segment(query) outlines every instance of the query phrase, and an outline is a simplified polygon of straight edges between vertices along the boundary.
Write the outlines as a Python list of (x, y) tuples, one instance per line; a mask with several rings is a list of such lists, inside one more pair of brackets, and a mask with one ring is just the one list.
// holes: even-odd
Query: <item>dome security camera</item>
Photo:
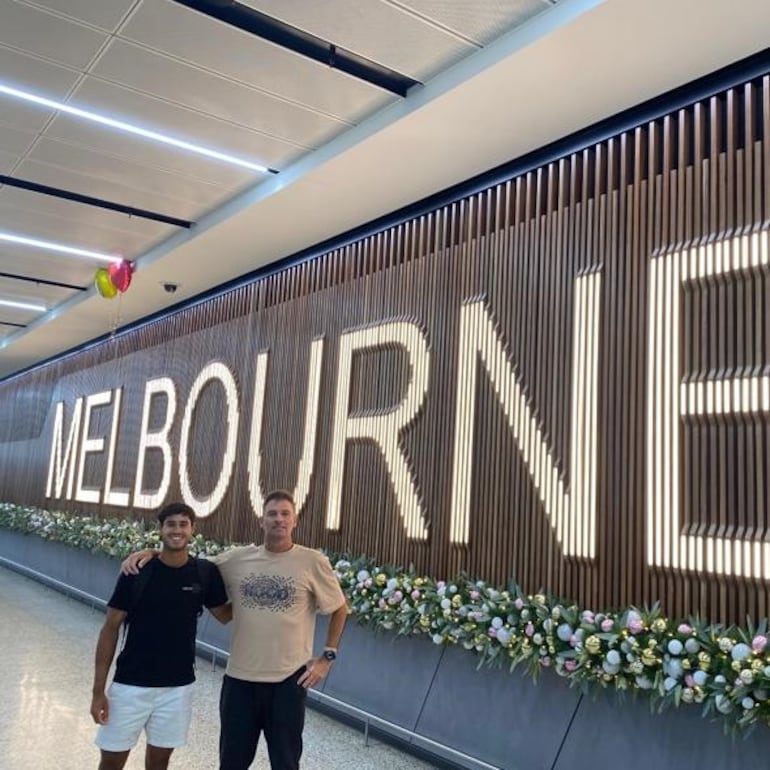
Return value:
[(178, 290), (179, 286), (178, 284), (171, 282), (162, 282), (162, 287), (165, 292), (171, 294), (175, 293)]

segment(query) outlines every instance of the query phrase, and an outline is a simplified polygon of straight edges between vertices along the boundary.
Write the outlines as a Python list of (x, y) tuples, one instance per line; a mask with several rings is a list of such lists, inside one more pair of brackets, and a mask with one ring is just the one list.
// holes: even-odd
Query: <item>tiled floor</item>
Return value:
[[(93, 743), (95, 728), (89, 716), (90, 694), (94, 649), (103, 614), (0, 566), (0, 770), (87, 770), (98, 766), (98, 752)], [(362, 734), (308, 709), (302, 770), (418, 770), (432, 766), (373, 740), (366, 747)], [(211, 770), (217, 767), (216, 752), (218, 729), (217, 706), (221, 669), (212, 672), (210, 663), (199, 661), (196, 702), (189, 745), (175, 752), (170, 767), (179, 770)], [(133, 751), (126, 767), (133, 770), (143, 769), (143, 745)], [(262, 744), (252, 769), (269, 769), (266, 753)]]

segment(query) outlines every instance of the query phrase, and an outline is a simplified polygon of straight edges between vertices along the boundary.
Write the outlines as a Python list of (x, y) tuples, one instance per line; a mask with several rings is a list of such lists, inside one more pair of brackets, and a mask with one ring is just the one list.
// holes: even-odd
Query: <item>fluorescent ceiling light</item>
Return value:
[(76, 256), (80, 256), (103, 261), (118, 262), (122, 262), (122, 257), (99, 252), (92, 251), (76, 247), (40, 240), (5, 232), (0, 232), (0, 241), (5, 241), (22, 245), (29, 246)]
[(43, 305), (13, 301), (0, 299), (0, 306), (10, 307), (14, 308), (31, 310), (35, 311), (44, 312), (48, 309)]
[(0, 83), (0, 93), (30, 102), (129, 133), (148, 139), (194, 153), (259, 172), (268, 172), (267, 167), (212, 149), (198, 145), (154, 131), (146, 129), (50, 99)]

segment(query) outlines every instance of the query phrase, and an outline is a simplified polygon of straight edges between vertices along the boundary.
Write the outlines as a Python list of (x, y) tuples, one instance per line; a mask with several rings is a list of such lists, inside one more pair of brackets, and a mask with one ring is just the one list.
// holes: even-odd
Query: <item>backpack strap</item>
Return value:
[(199, 600), (198, 617), (202, 615), (204, 609), (209, 587), (211, 582), (211, 570), (213, 565), (206, 559), (198, 557), (192, 557), (193, 564), (197, 577), (197, 581), (200, 587), (198, 594)]

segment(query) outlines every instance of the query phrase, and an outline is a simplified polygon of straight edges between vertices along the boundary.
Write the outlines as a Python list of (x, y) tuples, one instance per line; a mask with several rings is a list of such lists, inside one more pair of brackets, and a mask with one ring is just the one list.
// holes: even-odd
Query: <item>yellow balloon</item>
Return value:
[(99, 268), (96, 272), (94, 279), (94, 284), (99, 294), (106, 299), (112, 299), (118, 294), (118, 290), (112, 282), (107, 269), (103, 268)]

